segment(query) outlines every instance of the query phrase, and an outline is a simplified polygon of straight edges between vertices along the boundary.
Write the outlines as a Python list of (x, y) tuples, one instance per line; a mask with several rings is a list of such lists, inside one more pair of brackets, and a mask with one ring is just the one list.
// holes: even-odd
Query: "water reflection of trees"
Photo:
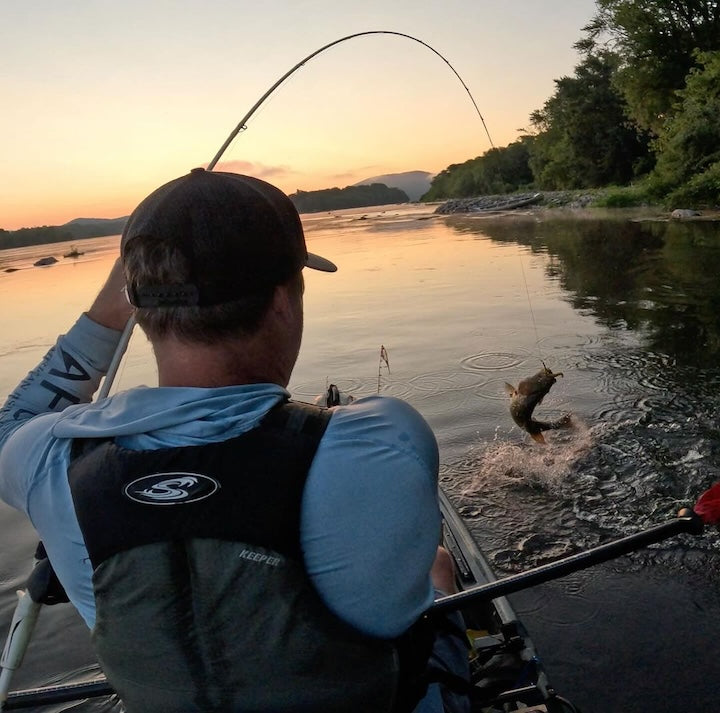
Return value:
[(532, 251), (550, 255), (546, 273), (567, 291), (569, 302), (577, 309), (590, 312), (601, 322), (611, 328), (627, 328), (643, 335), (649, 349), (671, 355), (680, 363), (699, 366), (716, 365), (720, 348), (720, 222), (635, 222), (625, 219), (484, 220), (456, 218), (449, 222), (458, 231), (486, 236), (495, 241), (528, 246)]

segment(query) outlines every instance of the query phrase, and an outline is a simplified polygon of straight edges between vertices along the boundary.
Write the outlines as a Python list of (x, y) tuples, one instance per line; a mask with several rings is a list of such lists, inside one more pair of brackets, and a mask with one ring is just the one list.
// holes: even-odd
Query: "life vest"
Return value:
[(305, 479), (330, 416), (329, 410), (290, 401), (270, 411), (257, 428), (222, 443), (134, 452), (107, 441), (77, 441), (68, 474), (75, 509), (92, 565), (97, 620), (92, 635), (99, 662), (129, 713), (243, 713), (286, 712), (351, 713), (412, 710), (424, 691), (423, 673), (433, 639), (429, 625), (423, 620), (397, 641), (369, 637), (348, 626), (324, 605), (305, 572), (300, 545), (300, 508)]

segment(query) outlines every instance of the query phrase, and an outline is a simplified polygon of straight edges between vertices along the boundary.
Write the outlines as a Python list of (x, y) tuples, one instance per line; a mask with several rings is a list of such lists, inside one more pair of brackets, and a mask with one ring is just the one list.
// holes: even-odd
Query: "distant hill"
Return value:
[(289, 196), (299, 213), (310, 213), (351, 208), (406, 203), (409, 199), (405, 192), (397, 188), (391, 188), (383, 184), (374, 183), (369, 185), (362, 184), (343, 188), (333, 188), (314, 191), (298, 191)]
[(424, 171), (411, 171), (407, 172), (377, 176), (360, 181), (354, 184), (356, 186), (373, 184), (374, 183), (381, 183), (391, 187), (398, 188), (406, 193), (410, 201), (416, 201), (429, 190), (434, 174)]
[(94, 227), (101, 227), (106, 226), (111, 227), (115, 224), (121, 224), (123, 227), (129, 216), (125, 216), (113, 219), (101, 218), (77, 218), (72, 220), (65, 224), (65, 226), (76, 226), (82, 228), (87, 226)]
[(120, 234), (127, 220), (127, 216), (115, 219), (93, 219), (79, 218), (59, 226), (41, 226), (8, 231), (0, 229), (0, 249), (14, 248), (40, 244), (47, 244)]
[(73, 239), (80, 239), (88, 237), (99, 237), (120, 234), (127, 222), (128, 216), (114, 219), (94, 218), (77, 218), (70, 221), (62, 227), (70, 231), (73, 235)]
[[(417, 200), (429, 190), (433, 174), (423, 171), (412, 171), (365, 179), (345, 188), (332, 188), (315, 191), (299, 191), (289, 196), (300, 213), (304, 213), (360, 207), (394, 204)], [(121, 234), (128, 216), (113, 219), (99, 218), (77, 218), (59, 226), (38, 226), (10, 231), (0, 228), (0, 249), (13, 248), (39, 244), (46, 244)]]

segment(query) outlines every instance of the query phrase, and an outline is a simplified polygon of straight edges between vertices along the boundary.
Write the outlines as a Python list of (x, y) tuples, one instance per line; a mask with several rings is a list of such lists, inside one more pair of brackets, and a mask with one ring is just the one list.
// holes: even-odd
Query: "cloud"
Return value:
[(333, 181), (340, 182), (350, 180), (355, 180), (357, 176), (357, 173), (353, 171), (353, 172), (347, 171), (349, 172), (338, 173), (332, 174), (328, 177)]
[(215, 170), (248, 175), (263, 179), (275, 184), (286, 192), (296, 190), (317, 190), (333, 186), (345, 186), (354, 184), (359, 180), (381, 173), (382, 166), (375, 164), (366, 165), (355, 169), (348, 169), (334, 173), (327, 174), (321, 173), (308, 173), (304, 171), (299, 171), (289, 165), (284, 164), (274, 165), (267, 165), (262, 163), (243, 160), (219, 161)]
[(367, 165), (354, 169), (328, 175), (329, 180), (340, 182), (347, 181), (357, 181), (359, 176), (371, 176), (379, 172), (380, 168), (376, 165)]
[(259, 178), (281, 178), (296, 175), (296, 173), (291, 167), (284, 165), (270, 166), (263, 164), (240, 160), (233, 160), (229, 161), (221, 161), (215, 166), (216, 170), (249, 175)]

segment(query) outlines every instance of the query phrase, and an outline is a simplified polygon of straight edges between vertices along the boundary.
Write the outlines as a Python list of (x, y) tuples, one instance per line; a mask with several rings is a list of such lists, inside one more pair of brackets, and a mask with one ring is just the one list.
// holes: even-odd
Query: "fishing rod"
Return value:
[(470, 90), (462, 78), (452, 65), (441, 53), (425, 42), (411, 35), (401, 32), (385, 30), (369, 30), (348, 35), (327, 44), (309, 54), (278, 79), (260, 98), (240, 121), (230, 134), (216, 155), (208, 166), (208, 170), (212, 170), (233, 140), (239, 133), (247, 128), (246, 123), (264, 102), (282, 83), (314, 57), (337, 44), (359, 37), (373, 35), (389, 35), (401, 37), (414, 41), (427, 48), (445, 62), (460, 82), (467, 93), (482, 123), (491, 146), (495, 148), (484, 119)]
[[(247, 123), (268, 98), (291, 76), (316, 56), (339, 44), (356, 38), (374, 35), (386, 35), (400, 37), (413, 41), (428, 49), (445, 62), (466, 91), (483, 126), (491, 146), (495, 148), (483, 116), (468, 86), (447, 58), (429, 44), (409, 34), (387, 30), (371, 30), (351, 34), (328, 43), (304, 57), (274, 83), (269, 88), (240, 120), (207, 166), (207, 170), (212, 171), (237, 135), (247, 129)], [(43, 600), (27, 590), (18, 592), (18, 599), (10, 629), (0, 660), (0, 711), (3, 711), (3, 702), (8, 694), (12, 674), (21, 664), (32, 634)], [(108, 369), (97, 395), (97, 399), (101, 400), (107, 397), (113, 384), (130, 341), (136, 320), (131, 316), (125, 325)]]
[[(268, 98), (290, 77), (316, 56), (339, 44), (356, 38), (374, 35), (386, 35), (404, 38), (415, 42), (428, 49), (443, 61), (450, 69), (466, 91), (479, 118), (492, 148), (495, 147), (483, 116), (468, 86), (448, 59), (426, 42), (411, 35), (397, 31), (385, 30), (369, 30), (344, 36), (325, 45), (307, 55), (286, 72), (274, 83), (268, 89), (239, 121), (208, 165), (206, 170), (212, 171), (238, 134), (247, 129), (247, 123), (250, 119)], [(128, 346), (135, 324), (134, 316), (127, 321), (111, 363), (100, 390), (97, 398), (106, 398), (115, 379), (123, 356)]]

